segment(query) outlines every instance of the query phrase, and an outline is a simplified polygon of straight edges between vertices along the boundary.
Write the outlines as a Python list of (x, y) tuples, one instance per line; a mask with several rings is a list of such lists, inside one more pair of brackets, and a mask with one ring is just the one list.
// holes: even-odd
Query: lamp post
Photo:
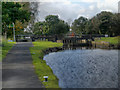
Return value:
[(16, 41), (15, 34), (15, 27), (14, 26), (15, 26), (13, 22), (13, 34), (14, 42)]

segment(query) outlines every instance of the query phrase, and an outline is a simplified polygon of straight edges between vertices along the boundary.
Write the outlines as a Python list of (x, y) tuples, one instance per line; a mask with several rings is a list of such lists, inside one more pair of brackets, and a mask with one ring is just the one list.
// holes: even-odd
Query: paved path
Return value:
[(7, 55), (7, 57), (3, 60), (2, 67), (2, 87), (5, 88), (44, 88), (44, 87), (39, 80), (36, 74), (35, 73), (34, 68), (32, 64), (32, 59), (29, 49), (30, 46), (31, 48), (32, 44), (31, 42), (20, 42), (22, 43), (17, 43)]

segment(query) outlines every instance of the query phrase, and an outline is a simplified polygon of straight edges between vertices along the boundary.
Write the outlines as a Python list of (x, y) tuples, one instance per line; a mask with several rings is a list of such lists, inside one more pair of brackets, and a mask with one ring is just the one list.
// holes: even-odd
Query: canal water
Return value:
[(55, 52), (48, 54), (44, 56), (44, 60), (46, 61), (47, 65), (49, 65), (53, 71), (53, 72), (57, 77), (59, 80), (59, 86), (62, 88), (117, 88), (118, 86), (118, 50), (111, 50), (93, 49), (78, 49), (76, 50), (66, 50), (59, 52)]

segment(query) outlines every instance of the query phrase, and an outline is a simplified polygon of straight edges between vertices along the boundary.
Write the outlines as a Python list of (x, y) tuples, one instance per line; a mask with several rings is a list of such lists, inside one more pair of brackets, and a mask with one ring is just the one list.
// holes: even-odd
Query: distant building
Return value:
[(70, 37), (68, 38), (73, 37), (79, 37), (79, 35), (72, 31), (68, 32), (65, 36), (66, 37)]

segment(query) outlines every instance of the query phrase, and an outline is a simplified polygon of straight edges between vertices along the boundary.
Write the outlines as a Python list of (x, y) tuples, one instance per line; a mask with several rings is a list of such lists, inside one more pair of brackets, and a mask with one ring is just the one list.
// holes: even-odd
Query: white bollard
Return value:
[(44, 76), (43, 78), (45, 78), (45, 82), (49, 81), (48, 80), (48, 76)]

